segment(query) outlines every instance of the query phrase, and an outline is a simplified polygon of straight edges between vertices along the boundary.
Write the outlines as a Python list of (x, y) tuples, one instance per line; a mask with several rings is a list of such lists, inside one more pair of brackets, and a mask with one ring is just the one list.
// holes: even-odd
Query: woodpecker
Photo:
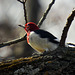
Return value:
[(59, 44), (59, 40), (53, 35), (47, 31), (40, 29), (39, 28), (36, 24), (32, 22), (29, 22), (24, 25), (26, 26), (18, 25), (24, 28), (27, 34), (27, 43), (34, 49), (40, 53), (43, 53), (47, 51), (51, 51), (55, 50), (58, 46)]

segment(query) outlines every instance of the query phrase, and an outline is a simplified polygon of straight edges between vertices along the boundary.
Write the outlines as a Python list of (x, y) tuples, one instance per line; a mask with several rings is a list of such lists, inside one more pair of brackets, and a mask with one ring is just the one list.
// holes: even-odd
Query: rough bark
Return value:
[(75, 48), (68, 48), (60, 47), (55, 50), (51, 52), (46, 53), (48, 54), (39, 55), (31, 56), (32, 57), (21, 58), (13, 60), (9, 60), (2, 62), (0, 62), (0, 75), (74, 75), (75, 71)]

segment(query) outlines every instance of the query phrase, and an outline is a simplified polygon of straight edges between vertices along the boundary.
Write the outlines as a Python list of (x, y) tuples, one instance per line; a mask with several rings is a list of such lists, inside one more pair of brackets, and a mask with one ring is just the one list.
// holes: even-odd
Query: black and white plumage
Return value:
[(50, 33), (44, 30), (38, 29), (40, 30), (31, 31), (29, 37), (29, 45), (33, 48), (39, 52), (50, 51), (51, 51), (57, 48), (59, 44), (59, 40), (54, 36)]
[(20, 26), (24, 28), (27, 34), (27, 43), (34, 49), (40, 53), (43, 53), (45, 51), (51, 51), (55, 50), (58, 46), (59, 45), (59, 41), (55, 36), (48, 32), (44, 30), (39, 29), (37, 25), (36, 24), (32, 22), (29, 22), (25, 24), (25, 26), (26, 27)]

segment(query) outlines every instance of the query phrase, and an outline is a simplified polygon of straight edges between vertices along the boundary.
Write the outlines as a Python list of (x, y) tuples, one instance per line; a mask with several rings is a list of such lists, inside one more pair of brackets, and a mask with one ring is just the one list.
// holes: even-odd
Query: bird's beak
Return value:
[(23, 28), (25, 28), (25, 26), (23, 25), (17, 25)]

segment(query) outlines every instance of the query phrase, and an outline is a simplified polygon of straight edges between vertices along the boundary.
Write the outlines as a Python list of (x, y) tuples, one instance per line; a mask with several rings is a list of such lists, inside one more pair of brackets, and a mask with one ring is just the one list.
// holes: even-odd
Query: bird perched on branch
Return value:
[(46, 51), (51, 51), (55, 50), (58, 46), (59, 44), (59, 40), (54, 36), (50, 33), (44, 30), (40, 29), (39, 28), (36, 24), (32, 22), (28, 22), (27, 24), (24, 25), (26, 26), (18, 25), (24, 28), (27, 34), (27, 43), (34, 49), (40, 53), (42, 53)]

